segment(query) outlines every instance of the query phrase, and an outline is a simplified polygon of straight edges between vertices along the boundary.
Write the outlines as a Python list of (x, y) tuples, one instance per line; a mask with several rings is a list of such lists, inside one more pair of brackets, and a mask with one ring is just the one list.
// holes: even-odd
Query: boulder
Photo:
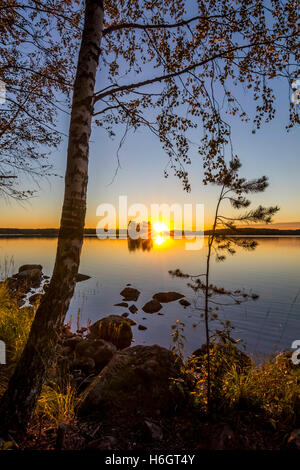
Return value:
[(147, 313), (155, 313), (161, 310), (162, 306), (158, 300), (155, 299), (148, 302), (143, 306), (142, 310)]
[(119, 349), (123, 349), (131, 345), (132, 339), (132, 332), (131, 327), (127, 319), (121, 316), (115, 315), (111, 315), (97, 321), (97, 322), (90, 326), (90, 338), (103, 339), (112, 343)]
[(181, 294), (176, 292), (161, 292), (154, 295), (153, 294), (153, 299), (163, 303), (166, 303), (178, 300), (184, 297), (185, 296)]
[(79, 342), (78, 342), (75, 348), (75, 354), (76, 358), (89, 357), (93, 359), (98, 370), (101, 370), (111, 359), (117, 350), (116, 346), (109, 342), (102, 339), (85, 339)]
[(64, 340), (64, 343), (63, 343), (65, 347), (70, 347), (72, 351), (74, 350), (79, 343), (84, 342), (84, 340), (81, 336), (75, 335), (74, 336), (68, 337)]
[(42, 271), (42, 265), (36, 264), (26, 264), (28, 265), (23, 265), (19, 267), (19, 271), (17, 272), (21, 273), (21, 272), (30, 270), (37, 269), (40, 271)]
[(42, 272), (39, 268), (35, 268), (33, 269), (23, 270), (17, 274), (17, 279), (18, 283), (22, 282), (21, 283), (27, 286), (28, 290), (31, 286), (32, 287), (36, 288), (40, 286), (42, 279)]
[(95, 368), (95, 361), (90, 357), (78, 357), (72, 362), (71, 367), (73, 369), (80, 370), (87, 374), (91, 373)]
[(125, 301), (137, 301), (138, 298), (141, 292), (136, 289), (131, 287), (126, 287), (121, 291), (120, 295), (123, 296)]
[(122, 413), (129, 416), (139, 416), (150, 417), (166, 414), (180, 404), (179, 391), (177, 387), (172, 387), (172, 380), (181, 377), (180, 369), (181, 363), (180, 359), (175, 357), (172, 352), (158, 345), (148, 346), (139, 345), (117, 352), (109, 363), (95, 379), (82, 395), (78, 411), (80, 416), (86, 416), (106, 413)]

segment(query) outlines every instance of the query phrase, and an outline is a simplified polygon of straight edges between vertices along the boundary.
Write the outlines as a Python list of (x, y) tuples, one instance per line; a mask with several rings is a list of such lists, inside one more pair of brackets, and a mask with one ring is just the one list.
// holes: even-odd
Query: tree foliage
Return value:
[(53, 151), (59, 144), (62, 134), (56, 127), (57, 112), (62, 110), (66, 113), (68, 108), (60, 103), (60, 98), (71, 91), (74, 75), (74, 54), (78, 47), (80, 14), (80, 4), (73, 0), (64, 0), (59, 2), (52, 0), (0, 0), (0, 79), (6, 86), (6, 101), (0, 108), (0, 191), (3, 195), (23, 199), (33, 194), (32, 183), (29, 190), (20, 183), (19, 174), (28, 174), (38, 183), (40, 175), (48, 175), (51, 169), (47, 159), (47, 147)]
[[(95, 109), (96, 123), (105, 128), (113, 136), (115, 124), (125, 124), (125, 133), (145, 125), (159, 139), (169, 158), (165, 173), (171, 168), (182, 181), (185, 189), (190, 190), (187, 167), (191, 162), (190, 157), (191, 137), (193, 128), (200, 127), (202, 134), (198, 147), (205, 169), (204, 182), (209, 182), (212, 170), (222, 167), (226, 151), (232, 154), (230, 118), (236, 116), (243, 121), (252, 120), (253, 132), (261, 126), (262, 122), (273, 119), (276, 109), (272, 79), (279, 77), (286, 78), (290, 88), (292, 79), (297, 77), (299, 60), (299, 42), (298, 29), (299, 3), (292, 1), (237, 0), (233, 2), (209, 0), (196, 0), (192, 2), (183, 0), (166, 0), (132, 1), (105, 1), (105, 25), (100, 59), (102, 87), (95, 95)], [(291, 103), (289, 127), (299, 122), (298, 108)], [(248, 93), (245, 103), (253, 100), (256, 105), (255, 115), (251, 116), (251, 111), (240, 99), (240, 94)]]

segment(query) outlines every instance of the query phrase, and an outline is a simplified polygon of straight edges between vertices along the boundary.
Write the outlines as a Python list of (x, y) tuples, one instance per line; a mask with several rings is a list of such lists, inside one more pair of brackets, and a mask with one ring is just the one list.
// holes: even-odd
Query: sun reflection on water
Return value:
[(160, 246), (166, 242), (166, 238), (160, 234), (158, 235), (157, 235), (154, 241), (155, 245), (156, 245)]

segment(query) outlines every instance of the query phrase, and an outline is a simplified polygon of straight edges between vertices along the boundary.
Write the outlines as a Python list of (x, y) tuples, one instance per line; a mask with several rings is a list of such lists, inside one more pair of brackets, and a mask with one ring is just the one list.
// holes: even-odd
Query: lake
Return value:
[[(195, 274), (203, 273), (205, 269), (207, 238), (201, 251), (185, 251), (185, 240), (159, 239), (152, 245), (137, 246), (125, 240), (100, 240), (94, 237), (85, 237), (79, 272), (91, 276), (89, 280), (78, 283), (69, 310), (67, 318), (76, 330), (77, 317), (79, 312), (81, 325), (86, 326), (88, 319), (92, 322), (110, 314), (123, 314), (127, 309), (113, 305), (122, 301), (121, 290), (129, 283), (142, 292), (135, 304), (139, 310), (136, 314), (129, 314), (136, 322), (147, 327), (145, 331), (138, 330), (137, 326), (133, 326), (135, 344), (159, 344), (169, 348), (171, 341), (171, 326), (178, 318), (185, 323), (186, 351), (190, 352), (199, 347), (204, 341), (204, 325), (197, 309), (203, 301), (186, 285), (188, 280), (171, 277), (167, 271), (179, 268), (184, 273)], [(248, 352), (252, 353), (257, 359), (290, 347), (293, 341), (300, 338), (300, 237), (257, 237), (258, 246), (254, 252), (238, 251), (236, 255), (227, 257), (226, 261), (220, 263), (212, 262), (211, 282), (229, 289), (245, 289), (259, 295), (259, 299), (238, 305), (220, 307), (219, 314), (220, 319), (228, 319), (236, 327), (232, 336), (242, 339)], [(20, 265), (30, 263), (42, 263), (44, 273), (50, 276), (53, 268), (57, 240), (53, 238), (4, 238), (0, 239), (0, 264), (3, 270), (4, 259), (13, 259), (15, 273)], [(158, 292), (171, 290), (184, 294), (191, 303), (190, 307), (184, 308), (177, 302), (163, 304), (162, 315), (144, 313), (140, 308)]]

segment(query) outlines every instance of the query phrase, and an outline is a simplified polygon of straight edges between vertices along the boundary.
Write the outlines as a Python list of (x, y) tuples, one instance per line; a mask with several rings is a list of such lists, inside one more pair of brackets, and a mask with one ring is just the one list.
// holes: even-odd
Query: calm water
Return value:
[[(195, 306), (201, 304), (201, 299), (197, 299), (185, 280), (173, 278), (167, 272), (177, 268), (191, 275), (204, 272), (206, 249), (199, 251), (185, 251), (183, 240), (168, 240), (161, 244), (154, 244), (152, 249), (143, 251), (140, 247), (133, 251), (129, 249), (127, 240), (109, 240), (101, 241), (96, 238), (85, 238), (81, 261), (80, 272), (92, 276), (89, 280), (77, 284), (76, 290), (69, 309), (68, 318), (72, 317), (72, 323), (75, 328), (77, 314), (80, 309), (81, 323), (84, 327), (89, 319), (93, 322), (109, 314), (122, 314), (127, 309), (113, 306), (122, 300), (120, 292), (128, 282), (142, 292), (136, 304), (140, 312), (129, 316), (141, 324), (147, 326), (147, 330), (141, 331), (134, 325), (133, 330), (136, 344), (150, 344), (157, 343), (169, 348), (171, 327), (178, 318), (186, 323), (187, 352), (191, 352), (203, 343), (204, 335), (203, 323)], [(300, 339), (300, 239), (284, 237), (278, 238), (265, 237), (256, 239), (260, 244), (254, 252), (240, 251), (222, 263), (212, 263), (212, 282), (224, 287), (234, 289), (245, 288), (260, 295), (259, 299), (236, 306), (223, 307), (219, 314), (220, 318), (230, 320), (235, 327), (234, 336), (243, 339), (249, 352), (253, 353), (257, 358), (290, 347), (293, 340)], [(39, 263), (43, 265), (44, 273), (50, 275), (53, 268), (56, 246), (56, 239), (33, 238), (0, 238), (0, 263), (3, 267), (4, 258), (14, 258), (14, 272), (23, 263)], [(191, 305), (185, 309), (176, 302), (164, 304), (161, 315), (144, 313), (141, 308), (156, 292), (172, 290), (185, 294)]]

